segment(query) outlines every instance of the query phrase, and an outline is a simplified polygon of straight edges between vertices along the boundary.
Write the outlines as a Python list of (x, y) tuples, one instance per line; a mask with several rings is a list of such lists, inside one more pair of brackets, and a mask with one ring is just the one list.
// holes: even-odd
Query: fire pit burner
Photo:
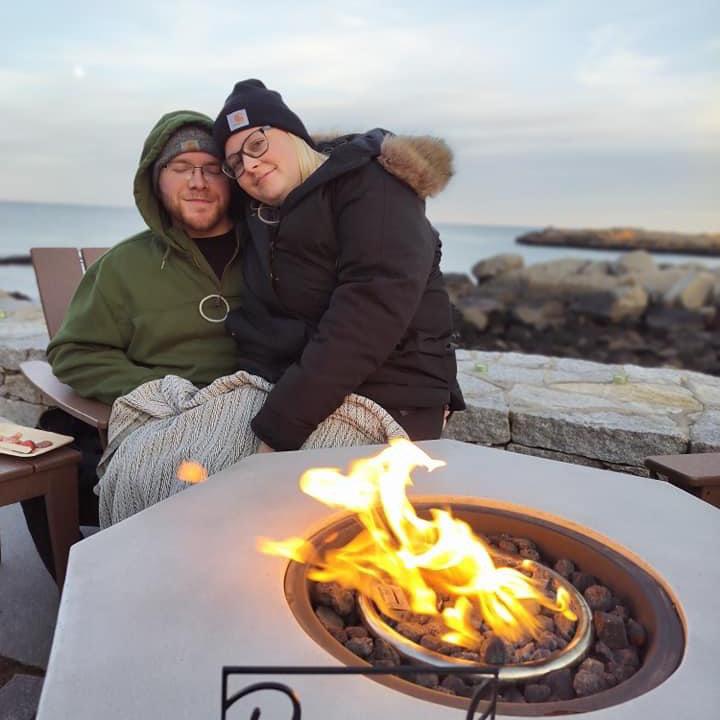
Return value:
[[(544, 676), (551, 672), (577, 664), (589, 651), (592, 641), (591, 611), (585, 600), (572, 584), (556, 572), (548, 568), (542, 568), (558, 585), (565, 588), (571, 598), (571, 607), (577, 616), (578, 620), (574, 636), (567, 646), (556, 652), (546, 660), (503, 666), (499, 669), (499, 681), (504, 682), (526, 681)], [(451, 657), (422, 646), (396, 630), (384, 619), (374, 602), (363, 595), (358, 595), (358, 606), (364, 621), (373, 634), (384, 639), (396, 648), (400, 654), (411, 660), (440, 669), (458, 666), (469, 666), (477, 663), (463, 658)], [(511, 563), (515, 559), (494, 555), (494, 559)], [(522, 563), (527, 567), (538, 566), (534, 561), (526, 559)]]
[[(623, 598), (635, 617), (648, 630), (642, 667), (630, 678), (613, 687), (585, 697), (534, 703), (499, 701), (499, 714), (534, 716), (586, 712), (618, 704), (651, 690), (670, 676), (680, 663), (684, 649), (684, 633), (675, 608), (661, 581), (652, 574), (642, 562), (617, 549), (611, 541), (601, 538), (559, 518), (550, 519), (544, 513), (537, 516), (527, 509), (521, 512), (509, 506), (491, 507), (478, 500), (466, 498), (413, 498), (413, 505), (421, 516), (437, 506), (450, 508), (454, 516), (466, 521), (477, 533), (531, 538), (551, 563), (562, 557), (572, 558), (585, 571), (601, 579)], [(288, 566), (285, 579), (285, 593), (291, 610), (302, 627), (322, 646), (342, 662), (350, 666), (366, 665), (364, 661), (334, 638), (315, 613), (307, 565), (292, 561)], [(317, 548), (342, 547), (360, 532), (361, 527), (354, 516), (345, 515), (331, 521), (307, 539)], [(449, 695), (439, 689), (423, 687), (398, 677), (375, 677), (377, 681), (402, 692), (447, 706), (466, 708), (469, 701), (464, 697)], [(436, 667), (427, 667), (428, 672), (443, 672)], [(429, 660), (426, 656), (421, 662), (428, 666)]]

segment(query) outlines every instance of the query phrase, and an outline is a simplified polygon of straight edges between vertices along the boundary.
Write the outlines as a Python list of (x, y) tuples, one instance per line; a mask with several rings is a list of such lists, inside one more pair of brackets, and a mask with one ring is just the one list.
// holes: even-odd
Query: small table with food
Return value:
[(71, 437), (2, 422), (0, 426), (0, 507), (42, 495), (45, 499), (57, 584), (61, 589), (65, 578), (70, 546), (78, 539), (78, 516), (77, 469), (81, 456), (78, 451), (64, 446), (73, 441)]

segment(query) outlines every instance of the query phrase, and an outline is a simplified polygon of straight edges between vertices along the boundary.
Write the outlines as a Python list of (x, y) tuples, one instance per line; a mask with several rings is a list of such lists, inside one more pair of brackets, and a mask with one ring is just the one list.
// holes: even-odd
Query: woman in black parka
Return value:
[(439, 267), (441, 248), (438, 235), (425, 216), (425, 197), (442, 189), (451, 175), (451, 156), (443, 142), (428, 138), (401, 138), (380, 130), (316, 145), (298, 117), (285, 105), (280, 95), (257, 80), (238, 81), (214, 123), (214, 136), (226, 159), (223, 168), (247, 196), (245, 216), (249, 236), (242, 251), (245, 286), (241, 307), (229, 315), (226, 325), (238, 343), (242, 368), (276, 384), (252, 424), (264, 450), (297, 450), (317, 425), (335, 410), (351, 392), (366, 396), (385, 408), (415, 440), (439, 437), (446, 412), (465, 408), (457, 383), (449, 301)]

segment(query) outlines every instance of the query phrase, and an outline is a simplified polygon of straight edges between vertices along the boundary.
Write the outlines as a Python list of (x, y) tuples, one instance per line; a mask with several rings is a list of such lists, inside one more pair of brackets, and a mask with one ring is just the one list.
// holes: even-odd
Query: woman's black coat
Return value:
[(258, 436), (275, 450), (297, 449), (322, 420), (332, 413), (350, 392), (366, 396), (389, 410), (448, 406), (454, 410), (465, 407), (457, 384), (450, 307), (439, 267), (441, 248), (438, 234), (426, 218), (424, 196), (444, 186), (451, 173), (449, 151), (443, 143), (427, 138), (399, 138), (378, 130), (333, 144), (328, 160), (288, 196), (278, 209), (263, 207), (258, 218), (257, 203), (249, 203), (246, 218), (249, 234), (243, 254), (245, 289), (239, 309), (230, 314), (226, 324), (239, 345), (240, 368), (277, 383), (251, 425)]

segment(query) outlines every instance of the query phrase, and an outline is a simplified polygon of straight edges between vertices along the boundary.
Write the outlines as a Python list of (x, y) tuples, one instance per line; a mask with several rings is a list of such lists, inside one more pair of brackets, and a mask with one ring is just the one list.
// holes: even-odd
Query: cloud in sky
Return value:
[(714, 2), (687, 2), (684, 6), (637, 0), (593, 4), (562, 0), (519, 0), (515, 2), (419, 2), (388, 5), (372, 0), (344, 3), (341, 9), (329, 2), (206, 3), (174, 2), (142, 3), (130, 0), (122, 5), (99, 8), (92, 2), (13, 4), (4, 23), (0, 55), (0, 95), (3, 99), (3, 131), (0, 141), (6, 171), (0, 181), (0, 198), (129, 205), (131, 181), (143, 139), (161, 113), (184, 106), (215, 114), (236, 80), (256, 76), (278, 89), (311, 129), (353, 131), (380, 125), (399, 132), (435, 133), (447, 139), (457, 154), (458, 174), (447, 191), (430, 205), (437, 219), (526, 224), (615, 224), (622, 222), (683, 229), (720, 229), (720, 216), (709, 190), (720, 166), (720, 7)]

